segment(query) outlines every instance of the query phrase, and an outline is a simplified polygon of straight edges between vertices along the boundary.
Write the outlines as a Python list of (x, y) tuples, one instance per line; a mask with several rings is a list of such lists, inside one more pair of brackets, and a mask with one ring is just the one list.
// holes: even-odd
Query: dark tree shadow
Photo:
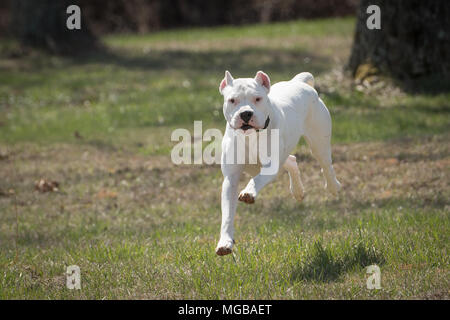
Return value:
[(412, 94), (430, 94), (430, 95), (442, 93), (446, 93), (450, 92), (450, 75), (443, 74), (436, 74), (410, 79), (401, 79), (395, 78), (396, 84), (400, 87), (406, 92)]

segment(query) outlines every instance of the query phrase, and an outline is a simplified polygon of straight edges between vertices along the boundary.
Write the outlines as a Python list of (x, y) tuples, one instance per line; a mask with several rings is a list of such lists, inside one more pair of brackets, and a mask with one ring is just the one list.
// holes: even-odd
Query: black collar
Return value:
[[(265, 125), (263, 129), (262, 130), (266, 129), (268, 126), (270, 122), (270, 117), (268, 116), (265, 122)], [(259, 132), (261, 130), (259, 129), (255, 131)]]

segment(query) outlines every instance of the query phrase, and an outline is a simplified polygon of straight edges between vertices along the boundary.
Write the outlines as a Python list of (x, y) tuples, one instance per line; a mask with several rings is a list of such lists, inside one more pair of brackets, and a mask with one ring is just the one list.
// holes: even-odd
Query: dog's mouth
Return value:
[[(262, 129), (260, 128), (257, 128), (247, 123), (244, 123), (239, 129), (243, 130), (245, 133), (247, 130), (254, 129), (258, 132)], [(264, 127), (263, 126), (262, 130), (266, 129), (268, 126), (270, 122), (270, 119), (271, 118), (267, 117)]]
[(245, 124), (241, 126), (240, 129), (242, 129), (244, 132), (250, 129), (254, 129), (254, 127), (248, 124)]

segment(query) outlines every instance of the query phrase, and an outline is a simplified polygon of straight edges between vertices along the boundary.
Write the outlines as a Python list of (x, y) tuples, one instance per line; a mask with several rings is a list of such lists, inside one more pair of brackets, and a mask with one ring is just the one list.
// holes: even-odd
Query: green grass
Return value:
[(141, 47), (148, 44), (157, 44), (171, 42), (191, 42), (196, 43), (204, 40), (209, 41), (223, 40), (241, 38), (245, 39), (262, 38), (279, 38), (281, 34), (284, 37), (298, 37), (298, 35), (307, 35), (310, 37), (319, 37), (329, 35), (346, 37), (353, 32), (354, 22), (354, 18), (340, 18), (334, 19), (299, 20), (297, 21), (278, 23), (240, 26), (231, 26), (215, 27), (213, 34), (209, 28), (184, 29), (178, 29), (160, 32), (146, 36), (138, 35), (115, 35), (106, 37), (105, 42), (109, 45), (130, 46)]
[[(111, 51), (72, 58), (51, 57), (36, 51), (17, 59), (13, 40), (0, 42), (0, 157), (0, 299), (74, 299), (186, 298), (255, 299), (380, 299), (449, 298), (449, 202), (450, 194), (449, 93), (405, 93), (385, 78), (383, 87), (357, 91), (347, 76), (340, 71), (348, 58), (353, 35), (354, 19), (344, 18), (233, 27), (167, 31), (145, 35), (112, 35), (103, 39)], [(345, 187), (337, 199), (325, 193), (319, 167), (302, 142), (295, 150), (307, 193), (304, 203), (297, 204), (289, 194), (286, 174), (264, 189), (254, 206), (239, 204), (236, 219), (236, 244), (233, 256), (217, 257), (214, 252), (220, 229), (220, 189), (222, 177), (218, 166), (175, 166), (169, 160), (172, 130), (180, 127), (192, 130), (194, 120), (204, 120), (203, 130), (214, 127), (223, 130), (225, 125), (218, 86), (226, 68), (236, 77), (251, 76), (258, 70), (265, 70), (274, 82), (287, 79), (302, 71), (310, 71), (315, 75), (319, 93), (329, 108), (333, 119), (333, 155), (337, 176)], [(73, 263), (81, 267), (82, 290), (72, 291), (65, 288), (65, 269)], [(366, 267), (376, 263), (381, 269), (381, 290), (367, 290)], [(43, 178), (60, 182), (58, 192), (41, 193), (34, 190), (35, 181)]]

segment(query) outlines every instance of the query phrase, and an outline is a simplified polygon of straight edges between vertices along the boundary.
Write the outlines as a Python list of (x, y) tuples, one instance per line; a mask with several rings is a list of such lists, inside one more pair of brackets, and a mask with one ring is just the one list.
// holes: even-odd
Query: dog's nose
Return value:
[(245, 122), (248, 123), (248, 122), (251, 118), (253, 116), (253, 112), (251, 111), (245, 111), (241, 113), (240, 114), (241, 119)]

